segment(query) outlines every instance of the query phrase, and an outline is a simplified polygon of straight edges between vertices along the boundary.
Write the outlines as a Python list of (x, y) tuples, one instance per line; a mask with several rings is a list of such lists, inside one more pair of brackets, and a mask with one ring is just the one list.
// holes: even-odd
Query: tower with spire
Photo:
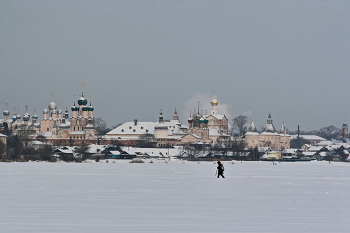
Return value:
[(218, 107), (218, 102), (217, 97), (215, 92), (214, 95), (214, 96), (210, 103), (212, 107), (210, 113), (210, 115), (204, 115), (204, 119), (205, 119), (208, 121), (207, 126), (210, 130), (211, 129), (217, 130), (218, 133), (223, 136), (229, 134), (228, 129), (228, 121), (227, 117), (223, 114), (219, 114)]
[(168, 138), (168, 127), (164, 124), (164, 120), (163, 116), (162, 107), (161, 108), (159, 118), (158, 124), (154, 127), (154, 137), (157, 139), (163, 139)]
[(218, 100), (216, 98), (216, 94), (214, 94), (214, 97), (211, 101), (212, 108), (211, 111), (211, 115), (214, 115), (212, 116), (218, 115), (218, 108), (217, 110)]
[(267, 123), (265, 124), (263, 132), (275, 133), (276, 132), (275, 128), (273, 124), (273, 121), (271, 117), (271, 114), (269, 113), (267, 121)]
[(347, 122), (345, 120), (342, 126), (342, 137), (345, 138), (349, 138), (349, 134)]

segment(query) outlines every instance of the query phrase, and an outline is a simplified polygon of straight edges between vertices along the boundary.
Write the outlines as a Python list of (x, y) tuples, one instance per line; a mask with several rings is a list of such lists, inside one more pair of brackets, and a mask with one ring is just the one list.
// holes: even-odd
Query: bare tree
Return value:
[(101, 118), (102, 117), (97, 117), (96, 119), (95, 117), (94, 123), (95, 129), (97, 133), (97, 135), (101, 135), (100, 136), (104, 135), (109, 131), (106, 131), (107, 127), (107, 125), (106, 121)]
[(79, 154), (83, 160), (89, 159), (90, 156), (86, 152), (88, 148), (88, 146), (85, 140), (82, 140), (80, 144), (80, 146), (76, 147), (75, 152)]
[(332, 125), (330, 126), (322, 127), (317, 133), (317, 135), (324, 138), (328, 140), (337, 139), (339, 139), (341, 136), (341, 129), (338, 128)]
[(187, 154), (188, 158), (191, 159), (192, 159), (204, 156), (204, 155), (209, 153), (209, 151), (207, 147), (205, 147), (205, 144), (199, 143), (193, 144), (195, 143), (187, 143), (182, 146), (180, 154)]
[(19, 159), (22, 154), (23, 147), (23, 143), (21, 141), (19, 136), (17, 135), (12, 135), (7, 138), (7, 157), (14, 160)]
[(138, 146), (143, 147), (155, 147), (157, 141), (153, 134), (146, 133), (141, 135), (140, 135), (138, 139)]
[(310, 142), (307, 141), (309, 140), (307, 140), (302, 137), (298, 137), (300, 138), (290, 140), (290, 147), (293, 148), (297, 148), (299, 149), (304, 145)]
[(222, 155), (227, 155), (227, 151), (231, 149), (233, 144), (233, 142), (230, 136), (219, 136), (216, 141), (216, 142), (213, 147), (213, 150), (220, 151), (221, 151)]
[(1, 139), (0, 142), (0, 157), (1, 159), (5, 157), (6, 157), (6, 145)]
[(238, 131), (238, 136), (242, 136), (246, 133), (247, 129), (247, 125), (249, 121), (250, 120), (248, 116), (242, 115), (236, 117), (231, 121), (233, 121), (232, 125), (233, 131), (234, 129), (237, 133)]
[(235, 152), (240, 152), (244, 150), (247, 146), (247, 145), (246, 141), (242, 138), (233, 138), (232, 143), (232, 151)]

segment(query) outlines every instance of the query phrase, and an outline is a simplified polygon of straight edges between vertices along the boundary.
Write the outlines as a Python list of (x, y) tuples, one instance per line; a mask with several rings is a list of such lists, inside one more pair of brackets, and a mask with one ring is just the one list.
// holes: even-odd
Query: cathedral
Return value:
[(6, 108), (3, 114), (5, 119), (0, 119), (0, 130), (5, 133), (11, 131), (17, 134), (24, 133), (33, 138), (40, 136), (49, 139), (95, 139), (95, 132), (93, 110), (91, 99), (88, 106), (88, 101), (84, 96), (84, 89), (81, 95), (77, 102), (77, 106), (75, 99), (72, 108), (71, 106), (72, 115), (69, 119), (69, 111), (67, 107), (64, 112), (54, 101), (53, 93), (52, 95), (52, 99), (48, 106), (45, 105), (43, 111), (43, 117), (38, 123), (38, 117), (35, 110), (30, 122), (30, 115), (28, 112), (28, 106), (26, 106), (26, 113), (22, 116), (14, 110), (14, 114), (12, 118), (9, 117), (10, 113), (6, 103)]

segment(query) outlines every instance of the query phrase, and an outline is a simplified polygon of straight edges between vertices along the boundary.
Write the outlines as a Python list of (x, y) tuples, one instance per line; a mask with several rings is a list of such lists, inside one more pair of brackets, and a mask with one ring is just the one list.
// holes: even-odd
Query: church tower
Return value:
[[(94, 139), (95, 137), (95, 133), (94, 120), (93, 113), (94, 109), (91, 104), (91, 99), (90, 102), (90, 106), (86, 105), (88, 104), (88, 100), (84, 97), (84, 88), (85, 84), (83, 83), (81, 84), (82, 88), (82, 92), (81, 96), (78, 100), (77, 102), (78, 106), (75, 105), (75, 101), (74, 100), (74, 104), (71, 109), (72, 111), (72, 116), (70, 120), (70, 124), (69, 138), (76, 139)], [(65, 119), (65, 123), (67, 124), (67, 119)], [(68, 115), (67, 113), (67, 117), (68, 119)]]
[(271, 117), (271, 116), (270, 112), (269, 114), (266, 125), (265, 126), (263, 131), (265, 132), (274, 133), (276, 132), (275, 128), (273, 124), (273, 121)]
[(216, 94), (214, 94), (214, 97), (211, 102), (212, 107), (211, 111), (211, 115), (218, 115), (217, 104), (218, 106), (218, 100), (216, 98)]
[(173, 115), (172, 120), (178, 123), (180, 123), (179, 118), (179, 116), (175, 107), (175, 111)]
[(349, 134), (348, 129), (347, 122), (344, 122), (342, 126), (342, 136), (345, 138), (349, 138)]
[(162, 108), (161, 109), (159, 117), (159, 121), (157, 125), (155, 126), (154, 131), (154, 136), (156, 139), (163, 138), (168, 138), (168, 128), (164, 123)]

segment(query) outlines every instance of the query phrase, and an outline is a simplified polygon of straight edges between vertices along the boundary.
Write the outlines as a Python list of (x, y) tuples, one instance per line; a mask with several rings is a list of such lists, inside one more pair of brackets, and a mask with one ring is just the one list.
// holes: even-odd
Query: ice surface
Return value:
[(217, 179), (215, 175), (216, 165), (212, 162), (193, 162), (171, 161), (167, 163), (161, 160), (153, 163), (132, 164), (127, 161), (118, 161), (114, 163), (44, 163), (40, 162), (18, 163), (0, 163), (0, 232), (75, 232), (93, 233), (114, 232), (266, 232), (349, 232), (350, 222), (350, 163), (309, 162), (289, 163), (280, 163), (273, 165), (269, 162), (224, 162), (226, 179)]

